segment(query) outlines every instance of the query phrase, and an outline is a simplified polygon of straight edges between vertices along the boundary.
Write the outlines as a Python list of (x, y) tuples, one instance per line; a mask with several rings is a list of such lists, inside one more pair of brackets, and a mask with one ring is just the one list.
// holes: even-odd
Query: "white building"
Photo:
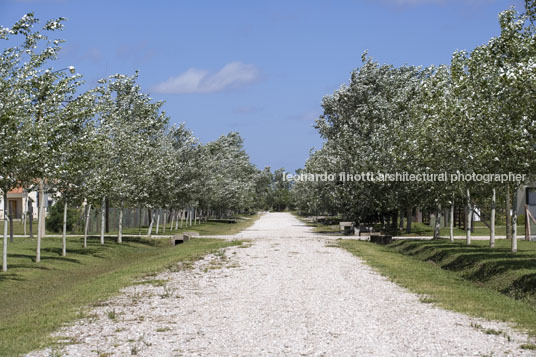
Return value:
[(517, 208), (518, 214), (524, 214), (525, 210), (525, 205), (527, 205), (531, 213), (536, 217), (536, 183), (529, 185), (523, 185), (519, 190), (517, 196)]
[[(22, 188), (16, 188), (16, 189), (9, 191), (7, 195), (8, 211), (11, 210), (14, 219), (21, 219), (24, 213), (30, 212), (29, 210), (33, 211), (34, 220), (38, 218), (38, 195), (36, 191), (28, 191)], [(44, 194), (45, 211), (48, 211), (48, 207), (53, 203), (52, 198), (49, 194)], [(4, 219), (4, 209), (3, 194), (0, 198), (0, 219)]]

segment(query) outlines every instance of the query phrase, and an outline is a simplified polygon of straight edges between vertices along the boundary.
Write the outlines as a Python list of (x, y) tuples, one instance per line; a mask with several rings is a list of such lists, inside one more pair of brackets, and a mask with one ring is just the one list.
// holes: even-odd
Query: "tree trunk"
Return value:
[(164, 210), (163, 221), (163, 228), (162, 232), (164, 233), (166, 232), (167, 218), (167, 210)]
[[(23, 235), (26, 236), (27, 234), (27, 229), (26, 225), (27, 221), (27, 212), (26, 210), (23, 214), (22, 220), (23, 224)], [(24, 209), (24, 204), (23, 207)]]
[(138, 208), (138, 234), (141, 235), (141, 228), (144, 216), (144, 210), (142, 208)]
[(41, 239), (44, 235), (43, 229), (44, 213), (44, 184), (43, 179), (39, 179), (39, 193), (38, 191), (39, 198), (39, 205), (38, 228), (37, 245), (36, 250), (36, 263), (40, 262), (40, 255)]
[(67, 217), (68, 205), (66, 200), (64, 204), (63, 224), (62, 246), (62, 256), (66, 256), (66, 239), (67, 221)]
[(105, 233), (109, 233), (110, 232), (109, 225), (109, 219), (110, 205), (110, 201), (107, 197), (104, 202), (105, 202)]
[(43, 240), (46, 236), (46, 210), (47, 208), (45, 198), (45, 193), (43, 189), (43, 197), (42, 216), (42, 223), (41, 221), (42, 227), (42, 238)]
[(490, 247), (493, 248), (495, 247), (495, 225), (496, 205), (496, 191), (494, 187), (492, 190), (491, 215), (490, 220)]
[(189, 226), (192, 226), (193, 210), (194, 209), (190, 208), (189, 217)]
[(2, 266), (2, 271), (5, 272), (7, 271), (7, 259), (8, 231), (8, 222), (6, 213), (8, 204), (7, 203), (7, 194), (8, 190), (4, 188), (4, 199), (3, 197), (4, 205), (4, 224), (3, 241), (3, 245)]
[(158, 209), (156, 226), (156, 230), (155, 234), (159, 235), (159, 227), (160, 221), (161, 209)]
[(101, 230), (100, 239), (101, 245), (104, 245), (105, 241), (104, 240), (104, 235), (106, 228), (106, 198), (104, 197), (102, 198), (101, 211)]
[(510, 192), (510, 188), (509, 184), (507, 184), (506, 189), (506, 237), (507, 239), (511, 239), (512, 235), (512, 231), (511, 218), (512, 220), (511, 213), (511, 203)]
[(33, 238), (33, 206), (30, 206), (29, 210), (28, 208), (29, 222), (29, 232), (30, 238)]
[(89, 222), (91, 208), (91, 204), (89, 204), (87, 210), (85, 222), (84, 233), (84, 240), (83, 247), (86, 248), (87, 248), (87, 238), (88, 234)]
[(441, 221), (441, 207), (440, 204), (436, 212), (436, 216), (434, 228), (434, 234), (433, 238), (436, 239), (438, 239), (440, 235)]
[(473, 206), (471, 205), (472, 209), (471, 207), (471, 233), (474, 233), (475, 229), (475, 218), (474, 220), (475, 214), (475, 210)]
[(183, 223), (185, 212), (184, 210), (181, 210), (180, 219), (180, 227), (182, 230), (183, 226)]
[(149, 228), (148, 229), (147, 237), (150, 238), (151, 238), (153, 225), (154, 221), (154, 212), (151, 212)]
[(467, 215), (466, 234), (466, 244), (469, 245), (471, 244), (471, 237), (472, 213), (472, 209), (470, 199), (470, 192), (468, 188), (467, 189)]
[(12, 207), (8, 205), (9, 211), (9, 227), (10, 243), (13, 243), (14, 239), (14, 236), (13, 217)]
[(412, 215), (412, 209), (413, 208), (409, 207), (406, 212), (406, 221), (407, 219), (406, 226), (406, 233), (411, 233)]
[(450, 242), (454, 242), (454, 207), (455, 209), (454, 202), (454, 196), (451, 201), (450, 212), (449, 224), (450, 228), (449, 237), (450, 235)]
[(122, 238), (123, 220), (123, 204), (121, 204), (119, 210), (119, 215), (118, 228), (118, 232), (117, 243), (122, 243)]
[(402, 231), (404, 227), (404, 214), (402, 209), (400, 209), (400, 215), (399, 230)]
[(512, 234), (511, 249), (513, 253), (517, 252), (517, 221), (518, 217), (517, 206), (517, 189), (514, 193), (512, 211)]
[[(179, 217), (181, 213), (180, 209), (178, 212), (177, 210), (176, 219), (175, 226), (175, 230), (178, 230), (179, 221)], [(182, 220), (181, 222), (181, 228), (182, 226)]]
[(174, 223), (175, 219), (175, 215), (173, 210), (170, 210), (171, 222), (170, 228), (170, 232), (173, 231)]

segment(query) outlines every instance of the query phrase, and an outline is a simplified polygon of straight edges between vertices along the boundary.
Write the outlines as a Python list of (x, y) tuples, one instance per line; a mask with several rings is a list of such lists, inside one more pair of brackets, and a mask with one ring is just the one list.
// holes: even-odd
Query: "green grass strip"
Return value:
[(171, 248), (168, 240), (148, 240), (137, 238), (126, 238), (124, 243), (118, 244), (112, 239), (107, 239), (104, 246), (100, 245), (99, 237), (90, 237), (88, 248), (83, 248), (81, 238), (69, 238), (67, 243), (68, 251), (67, 257), (61, 257), (61, 238), (45, 238), (42, 242), (42, 262), (34, 264), (35, 250), (35, 239), (25, 238), (17, 238), (9, 247), (9, 271), (0, 274), (0, 356), (16, 356), (50, 344), (54, 342), (50, 334), (66, 323), (83, 316), (87, 307), (118, 293), (120, 289), (147, 275), (153, 275), (180, 262), (194, 261), (209, 253), (231, 245), (238, 245), (242, 243), (211, 239), (195, 239)]
[[(437, 249), (456, 249), (459, 256), (476, 253), (481, 263), (493, 255), (493, 250), (484, 247), (485, 242), (481, 242), (472, 247), (467, 247), (460, 243), (449, 243), (442, 240), (423, 242), (416, 241), (404, 242), (396, 242), (388, 246), (382, 246), (367, 242), (348, 240), (340, 240), (339, 246), (358, 256), (380, 273), (399, 285), (406, 288), (415, 293), (425, 296), (426, 302), (434, 303), (443, 308), (482, 318), (513, 323), (517, 327), (528, 331), (532, 336), (536, 336), (536, 307), (525, 300), (517, 300), (489, 286), (485, 282), (468, 280), (462, 271), (458, 271), (442, 269), (441, 265), (431, 260), (427, 260), (417, 254), (413, 256), (401, 254), (402, 246), (410, 247), (414, 253), (420, 249), (433, 249), (428, 246), (438, 245)], [(486, 248), (487, 254), (472, 251)], [(504, 248), (498, 248), (499, 254), (507, 254)], [(520, 250), (527, 249), (528, 245), (521, 243)], [(458, 258), (450, 256), (451, 262)], [(462, 257), (460, 262), (465, 261)], [(436, 250), (435, 254), (440, 253)]]

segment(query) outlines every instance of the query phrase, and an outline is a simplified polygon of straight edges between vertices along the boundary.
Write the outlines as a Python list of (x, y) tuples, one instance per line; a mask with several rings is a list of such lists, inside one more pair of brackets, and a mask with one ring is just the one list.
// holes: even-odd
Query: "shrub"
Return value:
[[(64, 204), (62, 200), (59, 200), (53, 205), (49, 208), (48, 215), (46, 221), (46, 229), (50, 231), (61, 232), (63, 228), (63, 224)], [(67, 215), (67, 230), (72, 232), (73, 226), (77, 219), (77, 210), (68, 208)]]

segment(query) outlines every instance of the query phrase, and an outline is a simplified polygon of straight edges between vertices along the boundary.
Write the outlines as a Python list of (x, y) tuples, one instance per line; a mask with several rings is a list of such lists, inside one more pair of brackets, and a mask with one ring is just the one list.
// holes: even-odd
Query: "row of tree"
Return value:
[(100, 207), (102, 212), (101, 243), (104, 244), (104, 232), (105, 206), (111, 204), (120, 209), (117, 242), (122, 240), (123, 207), (144, 207), (152, 210), (148, 232), (151, 236), (155, 212), (164, 212), (174, 218), (189, 216), (190, 221), (201, 213), (226, 215), (255, 209), (259, 207), (257, 195), (265, 190), (259, 186), (266, 172), (259, 172), (251, 162), (243, 147), (243, 142), (238, 133), (232, 132), (212, 142), (202, 145), (184, 125), (170, 126), (170, 119), (162, 109), (163, 103), (155, 101), (145, 94), (137, 83), (138, 73), (131, 76), (117, 74), (101, 80), (95, 88), (81, 92), (82, 78), (72, 67), (54, 71), (49, 63), (57, 59), (62, 41), (48, 37), (63, 27), (64, 18), (49, 20), (41, 29), (36, 29), (40, 21), (30, 12), (10, 28), (0, 27), (0, 38), (10, 44), (0, 55), (0, 188), (4, 198), (3, 270), (7, 271), (7, 192), (16, 187), (38, 190), (39, 213), (36, 254), (36, 262), (40, 262), (40, 244), (45, 232), (45, 215), (44, 196), (46, 192), (60, 197), (64, 205), (63, 254), (66, 255), (65, 225), (68, 207), (86, 205), (86, 225), (84, 241), (86, 247), (87, 222), (91, 208)]
[[(521, 14), (512, 8), (499, 14), (501, 34), (470, 52), (460, 51), (454, 53), (450, 65), (427, 67), (381, 65), (364, 53), (361, 66), (352, 72), (350, 82), (322, 100), (323, 113), (316, 122), (316, 127), (324, 140), (323, 147), (311, 155), (301, 173), (359, 173), (364, 172), (450, 174), (495, 173), (504, 174), (513, 173), (526, 174), (525, 179), (530, 180), (536, 176), (536, 32), (534, 24), (533, 2), (529, 1), (526, 12)], [(292, 187), (299, 210), (312, 213), (319, 212), (341, 213), (346, 218), (361, 222), (377, 222), (391, 216), (395, 226), (405, 214), (410, 226), (412, 210), (416, 207), (425, 208), (439, 217), (446, 208), (450, 209), (451, 239), (453, 239), (454, 206), (465, 206), (467, 211), (467, 244), (471, 242), (470, 221), (476, 206), (482, 212), (489, 212), (492, 247), (495, 239), (494, 227), (497, 200), (505, 201), (504, 210), (515, 239), (517, 223), (516, 198), (512, 207), (512, 197), (523, 182), (511, 181), (504, 183), (460, 180), (407, 182), (395, 181), (345, 181), (338, 178), (332, 181), (299, 181)], [(517, 240), (512, 238), (512, 250), (517, 251)], [(433, 235), (439, 236), (439, 222)]]

